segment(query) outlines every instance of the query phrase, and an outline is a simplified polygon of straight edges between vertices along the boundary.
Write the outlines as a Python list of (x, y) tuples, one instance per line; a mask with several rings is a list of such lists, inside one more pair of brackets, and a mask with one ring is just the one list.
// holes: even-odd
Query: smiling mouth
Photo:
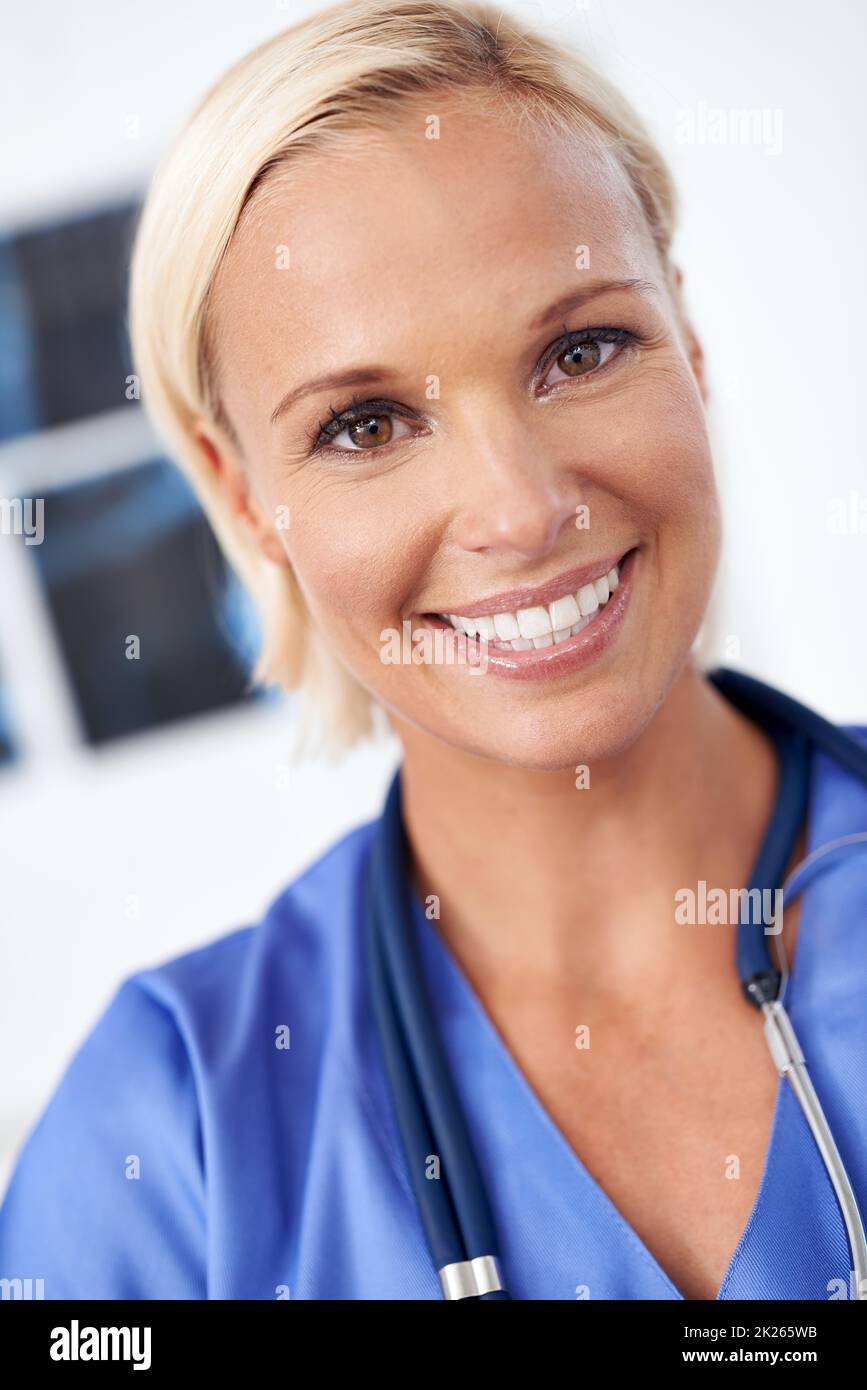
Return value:
[[(580, 583), (546, 602), (472, 615), (439, 613), (426, 615), (429, 620), (448, 625), (456, 631), (476, 640), (490, 651), (521, 652), (560, 646), (572, 640), (595, 622), (604, 611), (620, 584), (622, 568), (633, 552), (629, 550), (613, 565), (608, 560), (597, 563), (595, 574), (585, 568)], [(477, 605), (490, 608), (490, 603)]]

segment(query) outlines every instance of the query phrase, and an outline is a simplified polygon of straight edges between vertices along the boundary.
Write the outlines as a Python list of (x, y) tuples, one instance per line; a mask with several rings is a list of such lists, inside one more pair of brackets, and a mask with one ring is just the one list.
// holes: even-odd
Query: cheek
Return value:
[(413, 610), (413, 598), (436, 562), (444, 524), (434, 496), (419, 496), (418, 487), (398, 465), (389, 475), (357, 480), (333, 479), (315, 483), (293, 509), (293, 525), (287, 536), (287, 552), (316, 628), (339, 661), (388, 709), (414, 711), (433, 702), (434, 711), (441, 700), (424, 694), (431, 679), (437, 684), (437, 669), (395, 664), (382, 656), (394, 648), (388, 636), (395, 631), (402, 642), (402, 622)]
[(711, 450), (702, 406), (690, 390), (690, 382), (668, 382), (670, 390), (658, 392), (648, 404), (646, 420), (650, 447), (646, 466), (636, 470), (654, 541), (649, 558), (653, 560), (646, 597), (658, 652), (646, 658), (664, 662), (674, 655), (676, 665), (689, 652), (710, 600), (719, 559), (721, 536), (721, 517)]
[(603, 423), (609, 468), (618, 471), (623, 481), (612, 488), (646, 518), (660, 537), (675, 537), (689, 551), (706, 546), (720, 526), (714, 470), (703, 405), (687, 365), (677, 362), (648, 371), (640, 388), (612, 404), (612, 418)]
[(709, 602), (719, 558), (721, 531), (720, 507), (703, 403), (687, 365), (677, 358), (647, 368), (640, 381), (611, 397), (593, 424), (600, 465), (594, 476), (602, 495), (599, 505), (614, 496), (632, 520), (646, 548), (642, 569), (644, 580), (634, 602), (636, 618), (652, 636), (651, 649), (661, 661), (667, 651), (689, 645)]
[(399, 625), (417, 577), (423, 574), (435, 550), (436, 523), (427, 504), (421, 507), (398, 468), (387, 474), (354, 479), (349, 476), (320, 472), (294, 489), (291, 505), (291, 523), (286, 536), (286, 550), (312, 614), (330, 632), (340, 631), (343, 640), (370, 649), (372, 632), (376, 639), (383, 626)]

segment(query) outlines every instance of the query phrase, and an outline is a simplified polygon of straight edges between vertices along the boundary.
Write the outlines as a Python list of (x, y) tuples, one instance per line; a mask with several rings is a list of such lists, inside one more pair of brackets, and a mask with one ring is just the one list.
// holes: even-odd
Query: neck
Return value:
[[(505, 975), (552, 979), (578, 974), (585, 987), (607, 991), (615, 979), (617, 992), (638, 996), (652, 984), (669, 980), (675, 963), (683, 978), (686, 927), (675, 924), (675, 893), (704, 879), (711, 887), (745, 887), (763, 837), (775, 794), (778, 761), (768, 737), (737, 712), (692, 665), (685, 669), (642, 734), (624, 752), (591, 768), (591, 788), (578, 791), (574, 769), (541, 773), (494, 762), (445, 746), (408, 727), (399, 727), (405, 754), (402, 774), (404, 815), (412, 852), (414, 889), (424, 898), (435, 893), (440, 901), (439, 928), (466, 970), (477, 978)], [(733, 942), (724, 929), (709, 927), (689, 938), (686, 970), (707, 971), (709, 956), (730, 958)]]

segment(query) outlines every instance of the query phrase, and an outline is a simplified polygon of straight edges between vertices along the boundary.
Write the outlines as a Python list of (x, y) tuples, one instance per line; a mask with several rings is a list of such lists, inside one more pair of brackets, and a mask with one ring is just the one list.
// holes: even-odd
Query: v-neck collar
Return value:
[[(425, 973), (433, 989), (444, 1044), (476, 1151), (487, 1179), (507, 1275), (516, 1297), (660, 1298), (687, 1300), (578, 1156), (529, 1083), (446, 941), (412, 894), (413, 916)], [(799, 1202), (809, 1228), (811, 1269), (819, 1268), (824, 1253), (826, 1270), (842, 1271), (841, 1248), (849, 1262), (845, 1230), (824, 1165), (787, 1081), (779, 1077), (767, 1148), (754, 1204), (715, 1299), (818, 1296), (791, 1290), (798, 1266), (796, 1259), (777, 1271), (784, 1288), (758, 1295), (745, 1292), (763, 1274), (773, 1285), (774, 1261), (758, 1248), (764, 1238), (776, 1235), (781, 1223), (791, 1225), (787, 1197)], [(793, 973), (789, 976), (785, 1003), (797, 1031), (806, 1037), (810, 1022), (802, 1006), (802, 985), (821, 964), (813, 939), (813, 906), (821, 879), (803, 895)], [(608, 1262), (600, 1279), (598, 1270), (582, 1269), (582, 1239), (585, 1249), (588, 1238)], [(812, 812), (807, 827), (808, 850), (815, 848), (815, 827)], [(539, 1293), (539, 1275), (549, 1291)], [(560, 1264), (562, 1284), (553, 1266)]]

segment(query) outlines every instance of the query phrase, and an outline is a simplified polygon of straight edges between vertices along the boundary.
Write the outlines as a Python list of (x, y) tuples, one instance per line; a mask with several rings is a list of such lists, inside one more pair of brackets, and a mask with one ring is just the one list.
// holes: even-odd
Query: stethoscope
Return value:
[[(487, 1195), (425, 987), (413, 928), (405, 829), (402, 821), (400, 775), (396, 773), (373, 838), (365, 883), (365, 949), (372, 1004), (412, 1187), (445, 1299), (510, 1299), (501, 1274), (498, 1241)], [(789, 974), (773, 963), (760, 907), (782, 882), (808, 806), (811, 743), (867, 783), (867, 749), (813, 711), (771, 687), (741, 673), (720, 668), (708, 676), (723, 695), (768, 732), (778, 748), (781, 770), (776, 806), (751, 878), (747, 909), (738, 925), (736, 962), (746, 999), (763, 1012), (766, 1040), (777, 1070), (788, 1080), (807, 1121), (835, 1191), (848, 1234), (857, 1298), (867, 1301), (867, 1240), (852, 1186), (811, 1079), (783, 999)], [(846, 855), (867, 845), (866, 831), (839, 838), (816, 849), (791, 872), (775, 902), (789, 906), (816, 877)], [(437, 1176), (430, 1176), (432, 1159), (439, 1159)]]

